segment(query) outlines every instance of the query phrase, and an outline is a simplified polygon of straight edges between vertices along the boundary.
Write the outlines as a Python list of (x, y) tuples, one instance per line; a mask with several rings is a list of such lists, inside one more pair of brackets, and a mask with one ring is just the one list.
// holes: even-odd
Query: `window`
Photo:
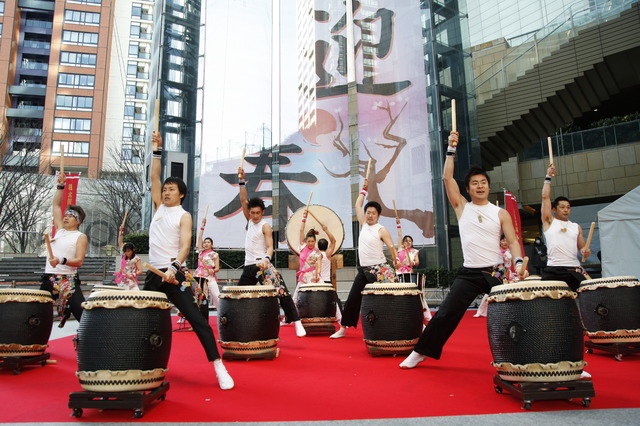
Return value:
[(62, 38), (63, 43), (70, 44), (92, 46), (98, 46), (98, 33), (85, 32), (73, 31), (64, 30)]
[(65, 22), (81, 24), (92, 25), (100, 25), (100, 13), (89, 12), (74, 10), (69, 10), (68, 8), (65, 12), (65, 16), (64, 18)]
[(67, 110), (92, 111), (93, 97), (78, 96), (64, 95), (57, 95), (56, 100), (56, 109)]
[(52, 148), (52, 155), (60, 155), (60, 149), (61, 145), (64, 146), (65, 156), (72, 157), (89, 157), (89, 142), (77, 141), (53, 141)]
[(92, 5), (100, 5), (102, 0), (67, 0), (68, 3), (87, 4)]
[(141, 3), (133, 3), (132, 6), (131, 17), (140, 18), (141, 18), (142, 14), (142, 7)]
[(141, 150), (137, 147), (129, 144), (122, 145), (122, 159), (123, 161), (135, 164), (142, 164), (142, 154)]
[(71, 52), (61, 51), (60, 62), (61, 65), (67, 65), (85, 67), (95, 67), (97, 60), (97, 55), (95, 54), (85, 53)]
[(65, 133), (84, 133), (88, 134), (91, 130), (91, 119), (64, 118), (56, 117), (54, 120), (54, 132)]
[(127, 119), (134, 119), (135, 113), (135, 108), (134, 104), (130, 103), (125, 103), (124, 110), (124, 118)]
[(58, 77), (58, 85), (61, 87), (65, 87), (86, 89), (90, 89), (94, 88), (95, 80), (95, 76), (91, 75), (82, 74), (78, 74), (60, 73)]

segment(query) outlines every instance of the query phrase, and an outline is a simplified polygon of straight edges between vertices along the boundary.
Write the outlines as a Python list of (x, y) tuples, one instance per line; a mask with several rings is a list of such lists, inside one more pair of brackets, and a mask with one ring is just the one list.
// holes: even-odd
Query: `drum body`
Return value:
[(297, 305), (299, 316), (307, 334), (312, 335), (329, 335), (335, 333), (336, 311), (336, 293), (332, 284), (323, 283), (317, 283), (301, 284), (298, 289), (298, 296)]
[(0, 357), (26, 357), (42, 355), (48, 346), (48, 341), (51, 333), (53, 322), (53, 300), (51, 294), (47, 291), (12, 288), (8, 289), (0, 289)]
[(566, 283), (559, 281), (528, 281), (497, 286), (493, 287), (489, 296), (488, 316), (487, 323), (490, 347), (494, 360), (492, 364), (502, 379), (509, 381), (526, 382), (555, 382), (579, 379), (583, 369), (586, 364), (583, 360), (584, 345), (579, 313), (575, 300), (577, 296)]
[(423, 318), (423, 308), (421, 300), (421, 292), (415, 284), (377, 283), (366, 285), (362, 292), (361, 317), (365, 344), (370, 355), (375, 356), (403, 354), (409, 354), (417, 342), (422, 332)]
[(148, 291), (106, 290), (91, 293), (83, 304), (84, 311), (78, 329), (76, 343), (78, 370), (76, 374), (82, 387), (87, 391), (104, 392), (135, 391), (159, 387), (165, 378), (172, 340), (172, 327), (170, 313), (172, 305), (164, 293)]
[(240, 359), (261, 358), (274, 359), (277, 355), (277, 343), (279, 339), (279, 319), (280, 311), (277, 292), (273, 286), (263, 285), (254, 286), (226, 286), (221, 289), (218, 310), (218, 326), (220, 347), (224, 350), (223, 359)]
[(582, 321), (588, 337), (593, 343), (617, 343), (640, 342), (640, 283), (636, 277), (628, 276), (622, 276), (587, 280), (583, 281), (578, 288), (578, 299)]

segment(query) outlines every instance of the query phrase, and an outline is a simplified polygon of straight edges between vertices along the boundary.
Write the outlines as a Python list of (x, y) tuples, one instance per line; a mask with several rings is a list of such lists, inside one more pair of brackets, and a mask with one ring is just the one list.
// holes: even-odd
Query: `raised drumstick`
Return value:
[(452, 130), (453, 132), (457, 132), (457, 120), (456, 105), (456, 101), (457, 100), (453, 99), (451, 101), (452, 117), (451, 115), (452, 123)]
[(307, 210), (312, 217), (316, 220), (321, 227), (323, 227), (324, 226), (320, 220), (314, 215), (310, 209)]
[(549, 164), (553, 165), (554, 164), (553, 155), (552, 143), (552, 139), (553, 138), (549, 137), (547, 139), (548, 144), (549, 158)]
[(368, 161), (365, 177), (365, 180), (367, 180), (369, 179), (369, 175), (371, 163), (372, 159), (370, 157)]
[(395, 218), (397, 219), (399, 218), (396, 206), (395, 200), (392, 200), (395, 214)]
[[(239, 168), (242, 169), (243, 167), (244, 160), (246, 152), (246, 146), (244, 146), (243, 149), (241, 156), (240, 164)], [(240, 179), (240, 174), (238, 176)]]
[(60, 173), (63, 174), (64, 174), (64, 145), (61, 144), (60, 147)]
[(44, 236), (45, 242), (47, 247), (49, 258), (50, 259), (54, 258), (54, 256), (52, 250), (50, 238), (48, 233), (46, 232), (45, 231)]
[(125, 213), (121, 226), (121, 227), (125, 227), (123, 226), (125, 225), (128, 214), (128, 209)]
[(312, 190), (311, 192), (308, 199), (307, 205), (305, 210), (308, 211), (309, 211), (309, 206), (312, 198), (313, 192)]
[[(164, 273), (158, 269), (152, 266), (148, 263), (144, 263), (144, 265), (143, 266), (148, 270), (154, 273), (159, 276), (164, 277)], [(174, 280), (173, 282), (174, 284), (178, 284), (177, 280)]]
[[(590, 230), (588, 236), (587, 241), (584, 247), (585, 250), (589, 249), (595, 226), (595, 222), (592, 222), (590, 228)], [(586, 257), (583, 256), (582, 258), (582, 262), (584, 262), (586, 261)]]

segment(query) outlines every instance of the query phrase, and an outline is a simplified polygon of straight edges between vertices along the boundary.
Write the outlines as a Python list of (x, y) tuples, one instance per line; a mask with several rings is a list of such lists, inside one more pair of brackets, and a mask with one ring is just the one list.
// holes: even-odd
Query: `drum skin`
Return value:
[(0, 289), (0, 357), (26, 357), (42, 355), (48, 346), (48, 341), (53, 327), (53, 299), (48, 291), (13, 288), (9, 289)]
[(164, 293), (148, 291), (107, 290), (93, 292), (83, 304), (84, 310), (75, 341), (76, 345), (78, 366), (77, 376), (83, 389), (97, 392), (130, 391), (156, 388), (162, 384), (166, 374), (172, 339), (172, 327), (170, 313), (172, 306)]
[(584, 345), (579, 313), (575, 300), (576, 295), (566, 283), (558, 281), (530, 281), (496, 286), (492, 288), (489, 299), (487, 326), (491, 350), (494, 360), (492, 364), (502, 379), (510, 381), (537, 382), (553, 382), (579, 379), (583, 368), (587, 364), (583, 361)]
[(336, 311), (336, 292), (331, 284), (321, 283), (300, 284), (298, 294), (298, 298), (296, 306), (303, 325), (307, 334), (323, 335), (324, 334), (329, 335), (335, 333)]
[(586, 280), (581, 283), (578, 289), (578, 299), (582, 321), (588, 337), (593, 343), (621, 343), (640, 342), (640, 283), (636, 277), (628, 276), (614, 277)]
[(279, 338), (279, 322), (280, 310), (277, 293), (273, 286), (262, 285), (254, 286), (226, 286), (221, 289), (218, 309), (218, 317), (219, 343), (224, 352), (223, 359), (275, 358), (277, 354), (277, 342)]
[[(334, 253), (338, 252), (342, 246), (345, 236), (343, 223), (339, 216), (331, 209), (324, 206), (311, 204), (309, 207), (309, 211), (328, 228), (336, 240)], [(300, 238), (300, 226), (306, 206), (298, 209), (289, 219), (286, 226), (285, 233), (287, 243), (291, 251), (299, 256), (299, 250), (301, 245)], [(318, 232), (315, 239), (319, 240), (324, 238), (328, 241), (330, 240), (316, 219), (310, 213), (306, 220), (305, 232), (312, 228)]]
[(370, 355), (375, 356), (406, 354), (410, 353), (421, 335), (423, 322), (423, 310), (420, 291), (415, 284), (377, 283), (366, 285), (362, 292), (361, 317), (365, 344)]

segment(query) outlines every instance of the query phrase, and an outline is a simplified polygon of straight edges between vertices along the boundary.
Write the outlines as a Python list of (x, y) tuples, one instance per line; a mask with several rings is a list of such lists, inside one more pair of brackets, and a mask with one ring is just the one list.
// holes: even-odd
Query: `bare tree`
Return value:
[(51, 201), (51, 187), (53, 183), (51, 176), (39, 174), (39, 140), (25, 140), (23, 136), (15, 132), (15, 128), (9, 132), (3, 131), (0, 135), (0, 238), (15, 252), (23, 253), (36, 251), (42, 242), (42, 233), (46, 226), (45, 220), (48, 216), (47, 204)]
[(103, 200), (102, 211), (110, 220), (117, 231), (126, 213), (125, 234), (139, 230), (142, 224), (142, 204), (144, 193), (144, 150), (139, 150), (134, 152), (124, 151), (121, 147), (111, 147), (107, 149), (108, 153), (117, 160), (102, 171), (100, 179), (96, 180), (97, 187)]

